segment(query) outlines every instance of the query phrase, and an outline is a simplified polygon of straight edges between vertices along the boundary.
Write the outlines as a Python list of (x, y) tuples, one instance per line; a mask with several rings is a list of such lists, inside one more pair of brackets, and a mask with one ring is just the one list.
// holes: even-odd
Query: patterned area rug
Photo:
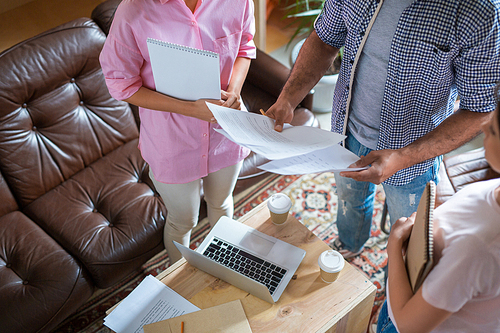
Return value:
[[(291, 213), (321, 239), (328, 244), (337, 236), (336, 217), (336, 207), (335, 182), (333, 173), (322, 173), (299, 176), (285, 176), (273, 175), (252, 188), (235, 197), (235, 219), (245, 214), (272, 195), (279, 192), (289, 195), (292, 200), (292, 205)], [(125, 297), (149, 274), (156, 275), (168, 267), (169, 261), (166, 252), (162, 251), (143, 265), (141, 272), (131, 275), (119, 284), (109, 289), (97, 291), (88, 302), (79, 309), (76, 314), (65, 321), (53, 332), (111, 333), (109, 329), (102, 324), (105, 316), (105, 311)], [(381, 185), (376, 192), (374, 215), (371, 233), (371, 237), (366, 245), (365, 251), (359, 256), (348, 261), (365, 274), (377, 286), (377, 293), (372, 313), (375, 313), (383, 300), (385, 292), (383, 268), (387, 263), (385, 248), (388, 236), (381, 232), (379, 226), (385, 197)], [(191, 248), (196, 248), (201, 242), (210, 229), (207, 221), (201, 221), (192, 234), (192, 241)]]

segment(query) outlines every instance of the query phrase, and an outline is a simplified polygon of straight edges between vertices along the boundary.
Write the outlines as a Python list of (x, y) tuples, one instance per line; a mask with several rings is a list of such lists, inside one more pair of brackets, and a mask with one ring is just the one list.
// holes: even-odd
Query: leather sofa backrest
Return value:
[(117, 147), (138, 137), (138, 130), (128, 103), (114, 100), (109, 94), (103, 77), (98, 58), (106, 37), (99, 27), (89, 19), (82, 18), (48, 31), (14, 46), (0, 54), (0, 72), (2, 76), (0, 83), (0, 167), (7, 183), (21, 208), (27, 205)]

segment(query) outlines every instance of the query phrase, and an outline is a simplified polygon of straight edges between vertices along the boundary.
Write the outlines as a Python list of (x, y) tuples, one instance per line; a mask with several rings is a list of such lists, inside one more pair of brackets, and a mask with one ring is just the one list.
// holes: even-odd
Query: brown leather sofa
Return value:
[[(94, 20), (82, 18), (60, 26), (18, 44), (0, 54), (0, 209), (0, 332), (49, 332), (84, 303), (97, 288), (109, 288), (139, 268), (144, 262), (163, 249), (162, 233), (166, 212), (148, 177), (148, 167), (138, 151), (138, 128), (131, 106), (110, 97), (97, 59), (106, 36)], [(258, 59), (252, 63), (248, 81), (245, 86), (242, 98), (250, 110), (256, 111), (273, 103), (289, 71), (260, 51)], [(253, 155), (246, 159), (238, 186), (240, 190), (267, 176), (255, 167), (260, 157)], [(295, 125), (318, 125), (314, 115), (303, 106), (296, 110)], [(94, 11), (94, 17), (105, 17), (102, 10), (113, 2), (105, 2)], [(309, 96), (303, 105), (311, 106)]]

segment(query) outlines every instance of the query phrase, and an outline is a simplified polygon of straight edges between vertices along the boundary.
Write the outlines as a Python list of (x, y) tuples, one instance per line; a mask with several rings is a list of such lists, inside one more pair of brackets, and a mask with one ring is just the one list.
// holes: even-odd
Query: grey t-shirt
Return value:
[(361, 144), (371, 149), (375, 150), (378, 142), (380, 123), (380, 115), (387, 73), (391, 44), (400, 17), (402, 13), (414, 0), (385, 0), (381, 8), (370, 31), (359, 59), (354, 77), (348, 124), (348, 129)]

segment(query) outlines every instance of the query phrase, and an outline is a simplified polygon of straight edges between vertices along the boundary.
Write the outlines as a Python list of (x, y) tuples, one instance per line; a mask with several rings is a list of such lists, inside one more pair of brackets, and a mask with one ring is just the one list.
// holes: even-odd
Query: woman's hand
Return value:
[(221, 96), (222, 102), (223, 100), (222, 106), (239, 110), (241, 110), (241, 97), (237, 94), (234, 92), (232, 92), (221, 90)]
[(388, 247), (388, 253), (392, 253), (392, 250), (405, 250), (405, 244), (409, 238), (415, 221), (416, 212), (411, 215), (409, 218), (403, 217), (399, 219), (392, 225), (388, 241), (387, 249)]
[(205, 99), (201, 99), (194, 102), (193, 107), (190, 111), (193, 113), (188, 115), (190, 116), (205, 121), (212, 123), (216, 123), (217, 122), (215, 118), (210, 110), (206, 104), (206, 102), (218, 105), (222, 105), (222, 101), (218, 100)]

